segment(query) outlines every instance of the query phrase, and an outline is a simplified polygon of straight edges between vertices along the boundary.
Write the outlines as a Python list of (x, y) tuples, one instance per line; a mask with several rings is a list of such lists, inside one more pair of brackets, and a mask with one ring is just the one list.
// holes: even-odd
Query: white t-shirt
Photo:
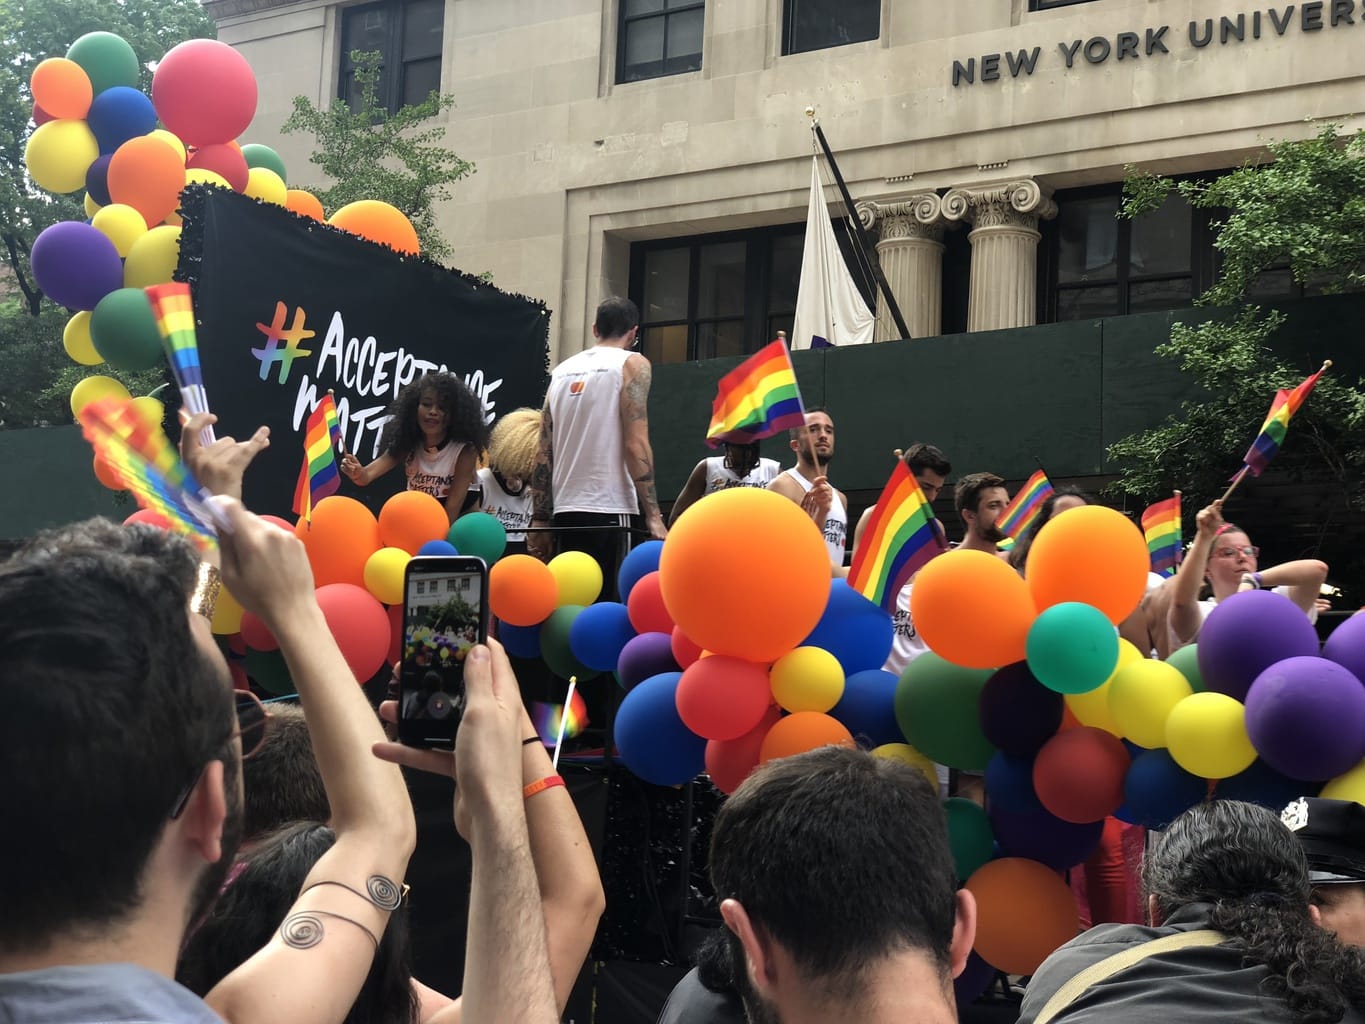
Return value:
[(570, 357), (553, 370), (545, 404), (551, 415), (553, 448), (553, 506), (556, 513), (576, 511), (618, 514), (638, 514), (639, 509), (635, 487), (626, 467), (624, 439), (620, 416), (623, 367), (632, 352), (621, 348), (599, 345)]
[(906, 666), (921, 655), (929, 651), (929, 647), (917, 633), (911, 617), (910, 605), (913, 582), (903, 587), (897, 598), (896, 609), (893, 618), (893, 644), (883, 668), (887, 671), (899, 676)]
[[(1196, 643), (1204, 621), (1218, 603), (1217, 599), (1210, 597), (1197, 603), (1200, 616), (1200, 628), (1196, 630), (1194, 637), (1188, 641), (1181, 641), (1170, 624), (1168, 616), (1168, 630), (1170, 638), (1170, 649), (1171, 653), (1191, 643)], [(1316, 606), (1305, 612), (1310, 623), (1316, 624), (1318, 617), (1318, 612)], [(1287, 586), (1273, 587), (1273, 592), (1289, 598), (1291, 588)]]
[[(836, 493), (827, 514), (823, 530), (824, 539), (833, 564), (843, 566), (847, 533), (847, 513), (842, 501)], [(804, 492), (809, 493), (813, 485), (794, 467), (784, 472), (798, 483)]]
[(530, 525), (532, 518), (532, 500), (530, 487), (524, 482), (519, 494), (509, 494), (499, 483), (492, 469), (485, 466), (477, 471), (476, 478), (482, 492), (482, 510), (498, 519), (507, 531), (507, 540), (517, 542), (525, 540), (525, 529)]
[(731, 469), (725, 466), (725, 456), (706, 458), (706, 481), (704, 493), (706, 495), (734, 487), (756, 487), (765, 488), (779, 475), (780, 469), (779, 465), (774, 459), (760, 458), (759, 463), (742, 479)]
[(463, 442), (449, 441), (435, 452), (429, 452), (420, 447), (408, 456), (405, 462), (405, 470), (407, 478), (407, 490), (422, 491), (444, 502), (447, 497), (452, 483), (456, 463), (465, 446)]

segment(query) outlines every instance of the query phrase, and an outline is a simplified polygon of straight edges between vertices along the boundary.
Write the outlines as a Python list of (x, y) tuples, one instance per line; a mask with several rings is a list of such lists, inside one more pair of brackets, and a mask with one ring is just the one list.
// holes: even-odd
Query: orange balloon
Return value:
[(934, 558), (917, 574), (911, 594), (911, 616), (917, 630), (932, 650), (946, 660), (968, 668), (992, 668), (1025, 660), (1026, 637), (1037, 613), (1024, 580), (1002, 559), (981, 551), (954, 550)]
[(558, 606), (558, 584), (548, 566), (532, 556), (524, 554), (512, 554), (499, 559), (492, 567), (489, 574), (489, 608), (500, 620), (514, 626), (532, 626), (545, 620)]
[(1021, 858), (1003, 858), (986, 863), (970, 876), (964, 887), (974, 895), (977, 905), (976, 952), (991, 965), (1010, 974), (1031, 975), (1054, 950), (1077, 935), (1079, 923), (1077, 909), (1070, 888), (1057, 873), (1038, 862)]
[(321, 221), (325, 220), (324, 210), (321, 201), (307, 191), (296, 189), (288, 189), (285, 207), (300, 216), (305, 216)]
[(755, 488), (734, 488), (703, 497), (680, 518), (665, 540), (660, 559), (659, 580), (664, 603), (671, 618), (695, 644), (711, 652), (762, 663), (770, 663), (799, 644), (817, 624), (828, 601), (830, 589), (830, 558), (819, 530), (797, 504), (773, 492)]
[(137, 210), (149, 225), (158, 225), (177, 209), (180, 191), (185, 185), (185, 165), (176, 150), (167, 142), (150, 136), (141, 136), (126, 141), (115, 151), (109, 164), (107, 182), (112, 201), (130, 206)]
[(349, 204), (336, 211), (327, 222), (333, 226), (394, 249), (400, 252), (416, 255), (420, 250), (420, 244), (415, 229), (407, 217), (392, 205), (376, 200), (361, 200)]
[(829, 715), (820, 712), (802, 711), (785, 716), (772, 725), (764, 737), (759, 751), (759, 764), (773, 759), (795, 755), (827, 745), (854, 746), (854, 741), (848, 729)]
[(30, 88), (35, 103), (54, 119), (85, 119), (93, 97), (93, 86), (83, 67), (68, 59), (55, 57), (43, 60), (35, 67), (30, 79)]
[(1150, 565), (1149, 553), (1141, 530), (1118, 511), (1097, 504), (1075, 508), (1049, 522), (1039, 532), (1028, 553), (1025, 576), (1039, 612), (1059, 603), (1073, 601), (1089, 604), (1101, 610), (1115, 625), (1123, 621), (1138, 605), (1145, 593)]
[(101, 456), (95, 454), (93, 462), (94, 473), (98, 481), (107, 488), (114, 491), (126, 490), (126, 486), (118, 472)]
[(404, 491), (394, 495), (382, 506), (378, 519), (379, 537), (383, 546), (399, 548), (414, 556), (422, 545), (432, 540), (445, 539), (450, 527), (446, 509), (438, 499), (421, 491)]
[(319, 587), (333, 583), (347, 583), (364, 588), (364, 567), (371, 555), (381, 547), (377, 522), (372, 512), (357, 500), (333, 494), (323, 499), (312, 510), (311, 527), (305, 518), (301, 518), (293, 529), (306, 548), (313, 571), (315, 584)]

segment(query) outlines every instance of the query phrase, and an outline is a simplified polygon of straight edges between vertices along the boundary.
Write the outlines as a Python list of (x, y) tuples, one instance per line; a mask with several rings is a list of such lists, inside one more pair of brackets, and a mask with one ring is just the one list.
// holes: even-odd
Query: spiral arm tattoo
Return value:
[(282, 941), (287, 945), (296, 949), (307, 949), (317, 945), (325, 936), (325, 930), (319, 914), (308, 912), (302, 912), (290, 916), (281, 924), (280, 933)]
[(401, 887), (392, 880), (382, 875), (377, 874), (368, 878), (367, 889), (370, 900), (379, 908), (386, 911), (392, 911), (397, 909), (401, 903), (402, 897)]

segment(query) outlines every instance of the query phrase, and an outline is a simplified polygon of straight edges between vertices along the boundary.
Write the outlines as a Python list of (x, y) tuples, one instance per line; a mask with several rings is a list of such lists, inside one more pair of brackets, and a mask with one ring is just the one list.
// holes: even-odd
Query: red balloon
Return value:
[(50, 121), (55, 120), (55, 117), (44, 110), (35, 102), (32, 108), (32, 120), (34, 121), (35, 127), (40, 126)]
[(230, 143), (247, 129), (255, 113), (257, 104), (257, 84), (251, 68), (245, 58), (225, 43), (208, 39), (193, 39), (174, 46), (160, 61), (154, 74), (152, 89), (153, 106), (164, 126), (188, 145), (207, 146)]
[(243, 663), (236, 660), (229, 660), (228, 666), (233, 685), (233, 690), (248, 691), (250, 687)]
[(250, 611), (245, 611), (242, 617), (240, 634), (245, 644), (252, 649), (259, 651), (272, 651), (278, 649), (279, 644), (271, 631), (260, 618)]
[(716, 655), (695, 662), (683, 672), (675, 694), (678, 713), (684, 724), (693, 732), (710, 740), (736, 739), (755, 728), (772, 704), (772, 692), (766, 667), (728, 656)]
[(685, 669), (698, 660), (703, 652), (703, 648), (685, 635), (680, 627), (675, 626), (672, 631), (671, 642), (671, 649), (675, 660), (680, 667)]
[(1042, 747), (1035, 758), (1033, 772), (1034, 787), (1043, 806), (1055, 816), (1069, 822), (1083, 824), (1098, 821), (1113, 813), (1124, 802), (1124, 779), (1132, 759), (1121, 740), (1103, 729), (1084, 726), (1059, 732)]
[(157, 512), (149, 509), (140, 509), (127, 517), (122, 524), (126, 526), (139, 523), (162, 529), (170, 529), (172, 524), (164, 516)]
[(756, 727), (744, 735), (734, 740), (711, 740), (706, 744), (705, 759), (706, 769), (714, 785), (724, 793), (731, 794), (757, 766), (763, 742), (769, 731), (781, 716), (780, 708), (771, 704)]
[(206, 169), (216, 172), (224, 178), (235, 192), (241, 193), (245, 190), (249, 179), (249, 169), (240, 150), (228, 144), (202, 146), (189, 155), (186, 161), (186, 169)]
[(675, 625), (664, 604), (659, 581), (659, 573), (655, 571), (642, 577), (631, 590), (627, 603), (628, 616), (632, 625), (639, 634), (650, 632), (660, 632), (671, 635)]
[(347, 583), (334, 583), (316, 589), (317, 600), (334, 639), (357, 681), (364, 684), (382, 667), (391, 642), (391, 624), (384, 606), (363, 588)]

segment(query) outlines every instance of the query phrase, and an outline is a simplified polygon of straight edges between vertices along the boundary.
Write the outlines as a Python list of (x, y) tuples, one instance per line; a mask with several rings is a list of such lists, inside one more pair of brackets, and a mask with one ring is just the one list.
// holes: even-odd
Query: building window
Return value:
[(392, 114), (403, 106), (421, 103), (432, 93), (440, 90), (441, 60), (445, 0), (385, 0), (342, 10), (341, 43), (342, 55), (337, 95), (355, 110), (360, 98), (351, 55), (353, 51), (372, 51), (381, 54), (381, 68), (378, 84), (378, 105)]
[(880, 0), (784, 0), (783, 54), (793, 54), (875, 39), (879, 37), (881, 14)]
[(1070, 6), (1083, 3), (1094, 2), (1094, 0), (1029, 0), (1029, 11), (1037, 11)]
[(620, 19), (618, 37), (617, 81), (623, 83), (700, 70), (702, 57), (704, 0), (620, 0)]

